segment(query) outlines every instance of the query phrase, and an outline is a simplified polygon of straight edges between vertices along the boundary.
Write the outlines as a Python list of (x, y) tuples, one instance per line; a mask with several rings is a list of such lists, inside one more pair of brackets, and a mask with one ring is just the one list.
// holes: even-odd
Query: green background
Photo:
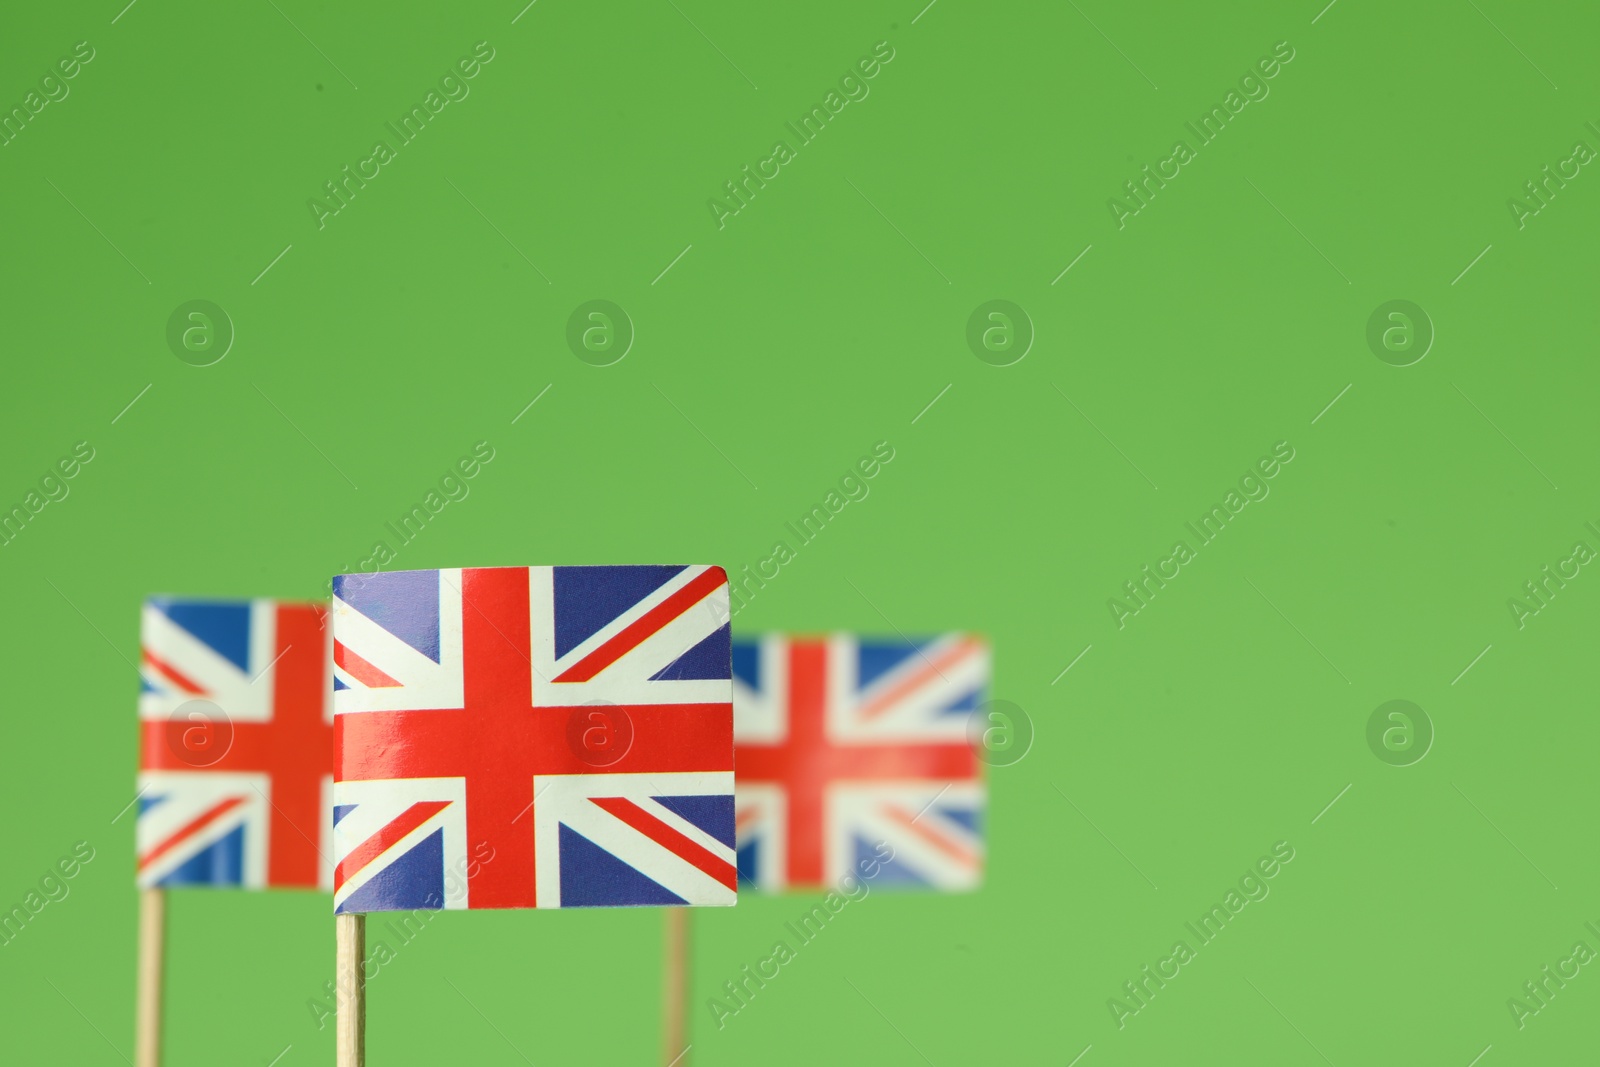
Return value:
[[(1025, 708), (1038, 734), (1026, 759), (992, 771), (987, 884), (970, 896), (873, 896), (850, 908), (720, 1032), (703, 1003), (814, 900), (744, 894), (737, 909), (696, 914), (694, 1063), (998, 1063), (1543, 1064), (1591, 1059), (1600, 1028), (1600, 978), (1589, 965), (1519, 1030), (1506, 1002), (1600, 923), (1593, 634), (1600, 598), (1586, 567), (1520, 629), (1507, 602), (1600, 522), (1594, 470), (1595, 184), (1587, 166), (1521, 229), (1506, 201), (1596, 133), (1595, 17), (1576, 4), (1299, 2), (1210, 5), (824, 3), (765, 8), (702, 0), (598, 6), (549, 1), (328, 10), (297, 0), (216, 4), (12, 5), (0, 34), (0, 101), (11, 107), (80, 39), (97, 55), (0, 155), (4, 374), (0, 502), (9, 508), (81, 439), (96, 458), (0, 554), (8, 671), (0, 901), (9, 909), (80, 839), (97, 857), (0, 955), (4, 1059), (95, 1064), (131, 1055), (136, 916), (129, 803), (134, 773), (137, 605), (150, 592), (314, 597), (481, 439), (497, 456), (394, 566), (683, 561), (752, 564), (878, 440), (892, 442), (895, 461), (737, 617), (737, 628), (984, 631), (995, 643), (995, 694)], [(650, 1063), (657, 1057), (659, 913), (446, 914), (370, 984), (369, 1059), (384, 1063)], [(170, 902), (168, 1064), (330, 1062), (333, 1042), (305, 1006), (332, 971), (332, 921), (323, 895), (191, 892)], [(483, 39), (496, 50), (471, 87), (320, 231), (305, 204)], [(720, 231), (706, 203), (882, 40), (895, 50), (869, 88)], [(1281, 839), (1296, 859), (1122, 1030), (1106, 1006)], [(1106, 605), (1281, 440), (1296, 458), (1123, 629)], [(1123, 229), (1106, 204), (1282, 40), (1295, 59)], [(625, 307), (638, 337), (621, 363), (597, 369), (567, 349), (567, 316), (594, 297)], [(193, 298), (223, 306), (238, 337), (221, 363), (194, 368), (167, 349), (167, 317)], [(1416, 701), (1438, 733), (1422, 762), (1391, 767), (1367, 748), (1367, 717), (1388, 699)], [(1395, 368), (1367, 348), (1367, 318), (1391, 298), (1419, 303), (1438, 333), (1422, 362)], [(987, 366), (964, 340), (972, 310), (997, 297), (1022, 306), (1038, 336), (1020, 363)]]

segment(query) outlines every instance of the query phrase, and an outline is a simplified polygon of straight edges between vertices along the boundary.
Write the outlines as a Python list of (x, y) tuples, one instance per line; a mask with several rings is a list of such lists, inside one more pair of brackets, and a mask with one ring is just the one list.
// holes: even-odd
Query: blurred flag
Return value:
[(141, 622), (141, 736), (137, 802), (137, 882), (140, 887), (208, 886), (253, 888), (327, 888), (331, 883), (331, 832), (326, 815), (331, 794), (333, 758), (325, 605), (260, 599), (231, 601), (154, 597), (144, 603)]
[(333, 611), (337, 772), (334, 794), (335, 906), (340, 913), (410, 909), (734, 904), (733, 753), (727, 580), (722, 568), (700, 566), (591, 566), (449, 569), (336, 577)]
[[(981, 882), (985, 786), (968, 728), (990, 682), (988, 645), (971, 635), (952, 634), (914, 643), (838, 634), (814, 639), (773, 635), (733, 643), (737, 792), (737, 864), (741, 877), (761, 890), (836, 888), (845, 876), (873, 869), (876, 883), (949, 891), (971, 889)], [(894, 861), (875, 864), (888, 853)]]

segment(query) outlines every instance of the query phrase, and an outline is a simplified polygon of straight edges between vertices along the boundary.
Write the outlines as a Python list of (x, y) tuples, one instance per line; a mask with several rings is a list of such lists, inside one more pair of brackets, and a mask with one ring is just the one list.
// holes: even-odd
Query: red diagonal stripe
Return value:
[(587, 682), (727, 581), (722, 568), (711, 567), (649, 611), (556, 678), (555, 682)]
[(165, 675), (180, 688), (192, 694), (200, 694), (205, 692), (204, 688), (198, 683), (189, 678), (174, 667), (145, 649), (143, 653), (144, 660)]
[(403, 685), (338, 641), (334, 644), (334, 659), (336, 664), (347, 673), (370, 688), (398, 687)]
[(141, 871), (181, 843), (183, 839), (199, 831), (214, 822), (226, 813), (244, 802), (244, 797), (232, 797), (219, 802), (185, 825), (138, 860), (137, 869)]
[(737, 889), (737, 869), (733, 866), (626, 798), (620, 797), (590, 798), (592, 802), (627, 825), (696, 867), (731, 890)]
[(914, 817), (895, 806), (886, 804), (881, 808), (882, 812), (910, 832), (934, 848), (964, 866), (971, 867), (977, 863), (976, 858), (971, 852), (926, 826), (918, 824), (917, 820), (920, 816)]
[(337, 865), (334, 876), (334, 886), (336, 893), (351, 876), (363, 869), (381, 854), (447, 806), (449, 802), (437, 801), (415, 802), (399, 816), (350, 852)]
[(858, 709), (862, 721), (874, 719), (891, 708), (904, 697), (931, 682), (934, 676), (943, 677), (941, 668), (949, 667), (978, 646), (976, 641), (965, 639), (946, 649), (930, 661), (923, 657), (925, 666), (881, 692), (872, 700)]

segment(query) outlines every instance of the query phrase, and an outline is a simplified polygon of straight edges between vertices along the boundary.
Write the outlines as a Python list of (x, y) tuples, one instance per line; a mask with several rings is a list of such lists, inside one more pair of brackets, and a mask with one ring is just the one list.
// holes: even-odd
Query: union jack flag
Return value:
[(737, 793), (737, 865), (741, 878), (764, 890), (832, 888), (861, 864), (880, 858), (879, 842), (890, 845), (894, 859), (880, 866), (876, 882), (950, 891), (974, 888), (981, 880), (985, 789), (975, 749), (968, 739), (969, 719), (983, 701), (991, 669), (987, 644), (970, 635), (952, 634), (916, 643), (876, 640), (838, 634), (821, 639), (773, 635), (733, 644)]
[(331, 883), (331, 828), (326, 817), (332, 789), (333, 754), (326, 605), (269, 600), (207, 600), (155, 597), (144, 602), (141, 620), (141, 737), (136, 820), (137, 882), (140, 887), (198, 886), (327, 888)]
[(706, 566), (589, 566), (451, 569), (336, 576), (332, 613), (337, 770), (333, 801), (336, 911), (654, 905), (732, 905), (735, 901), (733, 752), (728, 591), (724, 570)]

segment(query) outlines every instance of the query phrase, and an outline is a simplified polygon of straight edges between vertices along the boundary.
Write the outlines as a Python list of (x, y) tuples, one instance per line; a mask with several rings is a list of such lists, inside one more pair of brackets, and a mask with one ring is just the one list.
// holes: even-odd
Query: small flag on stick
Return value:
[(838, 889), (843, 879), (870, 871), (876, 884), (946, 891), (970, 890), (980, 884), (984, 851), (982, 821), (987, 792), (969, 729), (990, 681), (990, 649), (979, 637), (951, 634), (913, 643), (839, 634), (813, 638), (778, 635), (735, 642), (732, 649), (737, 767), (737, 863), (742, 879), (765, 891)]
[(157, 597), (145, 601), (141, 619), (140, 747), (136, 822), (137, 884), (142, 892), (138, 1067), (153, 1067), (158, 1062), (164, 890), (175, 887), (244, 888), (327, 888), (331, 883), (331, 827), (325, 815), (332, 793), (333, 725), (327, 695), (330, 683), (325, 605), (269, 600), (209, 600)]
[(333, 615), (337, 780), (334, 790), (335, 908), (343, 922), (362, 913), (386, 910), (716, 905), (735, 904), (733, 734), (727, 582), (722, 568), (702, 566), (584, 566), (447, 569), (335, 577)]
[(531, 567), (396, 572), (336, 578), (333, 618), (338, 779), (334, 789), (336, 911), (361, 912), (407, 909), (734, 904), (735, 896), (731, 687), (726, 575), (716, 567)]

